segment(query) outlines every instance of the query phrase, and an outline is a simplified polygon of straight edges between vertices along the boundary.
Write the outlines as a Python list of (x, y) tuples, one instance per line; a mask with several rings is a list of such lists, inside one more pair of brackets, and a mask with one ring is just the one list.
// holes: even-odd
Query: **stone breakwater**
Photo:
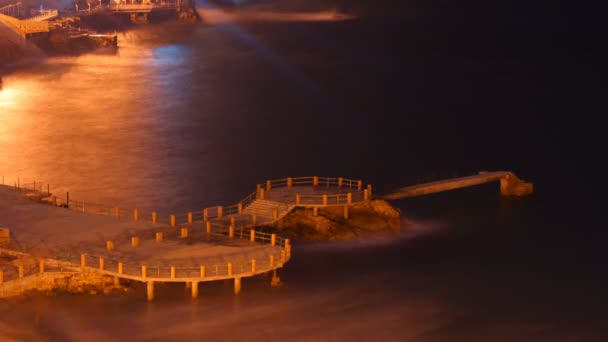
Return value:
[[(38, 267), (39, 267), (38, 258), (26, 253), (22, 253), (0, 248), (0, 267), (3, 271), (0, 289), (0, 298), (11, 297), (31, 293), (53, 294), (62, 292), (80, 294), (108, 294), (115, 291), (124, 292), (129, 288), (115, 283), (112, 277), (103, 275), (96, 272), (84, 271), (79, 270), (73, 267), (67, 267), (51, 272), (39, 272)], [(4, 282), (4, 277), (13, 279)], [(17, 275), (22, 272), (27, 275)], [(18, 272), (18, 267), (22, 268)]]

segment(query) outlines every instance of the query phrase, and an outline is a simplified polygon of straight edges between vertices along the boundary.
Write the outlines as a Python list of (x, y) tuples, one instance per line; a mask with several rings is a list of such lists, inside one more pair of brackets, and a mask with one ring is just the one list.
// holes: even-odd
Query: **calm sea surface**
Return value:
[[(380, 191), (432, 179), (464, 175), (483, 170), (511, 170), (536, 184), (536, 194), (525, 199), (503, 199), (496, 184), (394, 203), (410, 221), (399, 240), (336, 244), (315, 243), (294, 245), (294, 258), (280, 274), (284, 286), (272, 289), (267, 278), (245, 279), (241, 295), (233, 297), (230, 283), (201, 285), (200, 298), (192, 303), (182, 286), (159, 286), (156, 302), (145, 303), (143, 287), (123, 296), (84, 296), (30, 297), (0, 301), (0, 340), (172, 340), (211, 338), (225, 340), (540, 341), (606, 341), (606, 329), (605, 224), (601, 224), (595, 179), (602, 173), (588, 162), (599, 157), (594, 121), (584, 115), (594, 111), (592, 99), (600, 82), (578, 56), (593, 56), (593, 44), (576, 43), (576, 55), (566, 45), (576, 41), (560, 20), (542, 20), (537, 12), (519, 12), (509, 8), (463, 9), (383, 4), (350, 4), (344, 0), (341, 8), (357, 14), (348, 20), (328, 20), (327, 7), (318, 6), (305, 17), (288, 6), (288, 15), (262, 11), (220, 16), (216, 23), (189, 27), (173, 23), (136, 27), (119, 35), (119, 52), (47, 59), (46, 63), (7, 74), (0, 95), (0, 174), (50, 184), (52, 192), (81, 200), (165, 211), (197, 210), (210, 205), (234, 203), (254, 190), (257, 182), (290, 176), (341, 176), (369, 181)], [(585, 38), (592, 40), (595, 33), (591, 24)], [(10, 225), (10, 218), (0, 218), (0, 224)]]

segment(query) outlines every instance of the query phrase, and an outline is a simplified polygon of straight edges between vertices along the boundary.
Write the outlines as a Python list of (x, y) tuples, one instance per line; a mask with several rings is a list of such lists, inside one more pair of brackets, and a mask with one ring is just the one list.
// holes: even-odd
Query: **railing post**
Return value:
[(300, 205), (301, 201), (301, 197), (300, 194), (296, 194), (296, 199), (295, 201), (296, 205)]
[(271, 245), (274, 246), (276, 245), (276, 234), (271, 234)]
[(40, 260), (39, 263), (39, 269), (40, 273), (44, 273), (45, 269), (44, 260)]
[(200, 278), (205, 278), (206, 275), (206, 271), (205, 266), (201, 265), (200, 268)]
[(266, 191), (270, 191), (272, 188), (272, 182), (269, 180), (267, 180), (266, 183)]
[(218, 206), (217, 209), (218, 218), (222, 218), (223, 216), (223, 206)]
[(256, 272), (256, 261), (257, 260), (253, 259), (251, 261), (251, 272), (254, 273)]
[(231, 224), (229, 228), (229, 236), (230, 238), (234, 238), (234, 228), (235, 228), (233, 224)]
[(293, 178), (289, 177), (287, 179), (287, 185), (289, 188), (293, 187)]
[(240, 216), (243, 212), (243, 203), (241, 202), (239, 203), (238, 204), (238, 213)]
[(228, 263), (227, 266), (227, 270), (228, 276), (231, 276), (233, 273), (233, 269), (232, 265), (233, 267), (232, 263)]
[(118, 262), (118, 274), (121, 274), (122, 276), (124, 268), (124, 264), (122, 262)]
[(203, 212), (203, 220), (206, 221), (208, 220), (208, 209), (204, 209)]
[(323, 196), (323, 205), (327, 206), (328, 204), (328, 196), (329, 195), (325, 194)]
[(170, 217), (170, 223), (171, 227), (175, 227), (176, 223), (176, 218), (174, 214), (171, 214)]
[(112, 241), (108, 240), (106, 243), (106, 247), (108, 251), (112, 251), (116, 248), (114, 248), (114, 243)]
[(144, 265), (142, 265), (141, 268), (141, 275), (143, 279), (146, 279), (147, 277), (147, 267)]
[(261, 184), (257, 184), (256, 187), (256, 194), (260, 195), (259, 194), (261, 189), (262, 189), (262, 185)]
[(139, 217), (138, 209), (134, 209), (133, 214), (134, 221), (138, 221)]
[(251, 242), (255, 242), (255, 230), (251, 229), (250, 232), (250, 240)]
[(211, 223), (210, 221), (206, 221), (206, 231), (207, 233), (211, 233)]
[(152, 223), (155, 224), (157, 223), (157, 213), (158, 212), (154, 211), (152, 213)]
[(363, 183), (363, 181), (362, 180), (358, 180), (357, 185), (357, 187), (358, 191), (362, 191)]
[(254, 227), (257, 223), (257, 216), (258, 215), (254, 214), (252, 216), (252, 225), (254, 225)]
[(347, 204), (352, 204), (352, 193), (347, 193)]
[(313, 217), (317, 217), (318, 215), (318, 207), (314, 206), (316, 207), (313, 207)]
[(188, 224), (192, 224), (193, 222), (193, 214), (192, 212), (188, 212)]
[(138, 247), (139, 245), (139, 237), (134, 236), (132, 237), (131, 238), (131, 244), (133, 248)]
[(181, 230), (181, 238), (187, 238), (188, 236), (188, 229), (186, 227), (182, 227)]
[(170, 277), (171, 279), (175, 279), (176, 277), (176, 270), (175, 266), (171, 266), (170, 269)]
[(236, 223), (236, 218), (233, 216), (231, 216), (230, 219), (230, 223), (231, 225), (235, 225)]
[(273, 268), (274, 268), (275, 263), (274, 256), (275, 255), (270, 255), (270, 267)]
[(105, 266), (104, 258), (103, 257), (99, 257), (99, 269), (103, 271)]
[(368, 195), (370, 198), (372, 195), (372, 186), (373, 185), (369, 184), (367, 185)]
[(86, 266), (86, 256), (85, 254), (81, 254), (81, 268), (83, 271)]
[(319, 181), (319, 177), (317, 176), (313, 176), (313, 186), (318, 186)]
[(114, 216), (117, 218), (121, 217), (120, 216), (120, 209), (117, 207), (115, 207), (114, 210)]
[(260, 200), (264, 200), (265, 198), (265, 191), (262, 187), (259, 192), (259, 198)]
[(369, 200), (369, 194), (367, 189), (366, 188), (363, 192), (364, 196), (364, 199), (365, 201)]
[(156, 242), (162, 242), (163, 240), (163, 233), (161, 232), (156, 232), (155, 237)]
[(344, 205), (344, 211), (343, 215), (345, 220), (347, 220), (349, 217), (349, 210), (348, 205)]
[(338, 179), (338, 184), (339, 188), (342, 188), (343, 186), (343, 179), (344, 178), (340, 177)]

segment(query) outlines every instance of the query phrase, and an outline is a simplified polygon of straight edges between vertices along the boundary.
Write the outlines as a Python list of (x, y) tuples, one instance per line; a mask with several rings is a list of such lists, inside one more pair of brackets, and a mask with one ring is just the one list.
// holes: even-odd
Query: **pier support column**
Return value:
[(236, 277), (235, 279), (234, 277), (234, 294), (237, 295), (240, 293), (241, 289), (241, 279), (240, 277)]
[(147, 299), (148, 301), (152, 301), (154, 298), (154, 282), (152, 281), (147, 281)]
[(199, 282), (197, 281), (193, 281), (191, 285), (191, 288), (192, 298), (195, 299), (198, 297), (199, 287)]
[(273, 276), (271, 280), (271, 286), (279, 286), (281, 283), (280, 279), (277, 274), (277, 270), (276, 267), (273, 271)]
[(348, 205), (344, 205), (344, 210), (343, 215), (345, 220), (347, 220), (349, 217), (349, 210)]

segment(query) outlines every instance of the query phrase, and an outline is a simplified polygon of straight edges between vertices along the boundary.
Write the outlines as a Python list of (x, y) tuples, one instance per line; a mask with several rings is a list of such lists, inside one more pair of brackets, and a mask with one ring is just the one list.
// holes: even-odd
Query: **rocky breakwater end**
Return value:
[(318, 207), (316, 215), (314, 208), (304, 207), (296, 208), (280, 220), (268, 226), (272, 230), (281, 236), (287, 237), (296, 240), (326, 240), (333, 241), (375, 238), (399, 234), (402, 223), (400, 211), (383, 200), (373, 200), (364, 202), (348, 205), (348, 219), (344, 214), (344, 206)]
[[(79, 271), (65, 272), (50, 272), (29, 274), (22, 278), (4, 282), (0, 286), (0, 298), (14, 297), (31, 293), (39, 293), (47, 295), (56, 295), (62, 293), (85, 294), (94, 295), (128, 291), (129, 287), (124, 284), (118, 285), (114, 283), (113, 277), (94, 272), (87, 271), (81, 272)], [(16, 270), (17, 266), (21, 265), (30, 270), (37, 267), (37, 258), (30, 254), (14, 252), (6, 249), (0, 249), (0, 269), (4, 270), (6, 276), (9, 270)]]

